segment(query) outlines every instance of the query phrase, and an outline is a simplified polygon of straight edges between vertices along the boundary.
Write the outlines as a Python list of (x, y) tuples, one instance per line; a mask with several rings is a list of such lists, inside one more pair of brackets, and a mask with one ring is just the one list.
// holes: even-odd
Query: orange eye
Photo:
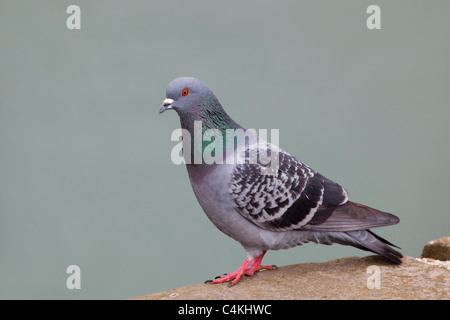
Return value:
[(189, 90), (188, 89), (184, 89), (184, 91), (183, 89), (181, 93), (183, 97), (184, 96), (185, 96), (189, 94)]

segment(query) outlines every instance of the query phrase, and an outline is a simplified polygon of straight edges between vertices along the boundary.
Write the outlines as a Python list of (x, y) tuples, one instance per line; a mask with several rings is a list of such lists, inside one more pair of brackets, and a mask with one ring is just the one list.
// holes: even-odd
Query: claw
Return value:
[(247, 258), (241, 266), (234, 272), (220, 276), (216, 277), (211, 283), (220, 283), (227, 282), (231, 280), (232, 281), (228, 283), (228, 287), (234, 286), (238, 282), (242, 276), (255, 276), (256, 272), (262, 269), (270, 270), (279, 268), (274, 265), (266, 265), (264, 266), (260, 264), (265, 253), (264, 251), (261, 255), (252, 259)]

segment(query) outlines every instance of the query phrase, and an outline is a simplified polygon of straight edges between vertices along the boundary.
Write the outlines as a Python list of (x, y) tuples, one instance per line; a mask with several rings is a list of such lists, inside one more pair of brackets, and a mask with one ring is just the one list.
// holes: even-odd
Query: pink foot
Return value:
[(250, 260), (247, 258), (241, 266), (234, 272), (226, 274), (215, 279), (211, 281), (212, 280), (206, 281), (213, 283), (221, 283), (230, 281), (229, 286), (235, 285), (240, 279), (244, 275), (253, 276), (255, 272), (259, 271), (259, 270), (263, 269), (270, 270), (278, 268), (273, 265), (261, 265), (261, 262), (265, 253), (264, 252), (259, 256)]

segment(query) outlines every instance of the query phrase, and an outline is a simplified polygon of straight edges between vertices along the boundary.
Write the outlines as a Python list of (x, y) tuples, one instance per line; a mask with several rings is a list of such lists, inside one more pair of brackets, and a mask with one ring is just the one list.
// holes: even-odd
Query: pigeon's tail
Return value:
[(331, 236), (331, 240), (336, 243), (344, 245), (350, 245), (360, 249), (373, 252), (382, 256), (386, 258), (392, 262), (398, 264), (402, 263), (401, 259), (403, 256), (401, 253), (391, 247), (391, 246), (399, 248), (385, 239), (377, 235), (370, 230), (366, 229), (367, 230), (362, 230), (350, 231), (334, 233), (334, 236)]

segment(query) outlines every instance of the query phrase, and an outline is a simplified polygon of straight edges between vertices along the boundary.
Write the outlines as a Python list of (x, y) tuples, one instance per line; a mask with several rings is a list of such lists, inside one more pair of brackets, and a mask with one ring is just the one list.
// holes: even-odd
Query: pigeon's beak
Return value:
[(168, 98), (163, 101), (163, 105), (161, 107), (158, 112), (158, 114), (160, 114), (170, 109), (172, 109), (172, 104), (174, 100), (169, 98)]

